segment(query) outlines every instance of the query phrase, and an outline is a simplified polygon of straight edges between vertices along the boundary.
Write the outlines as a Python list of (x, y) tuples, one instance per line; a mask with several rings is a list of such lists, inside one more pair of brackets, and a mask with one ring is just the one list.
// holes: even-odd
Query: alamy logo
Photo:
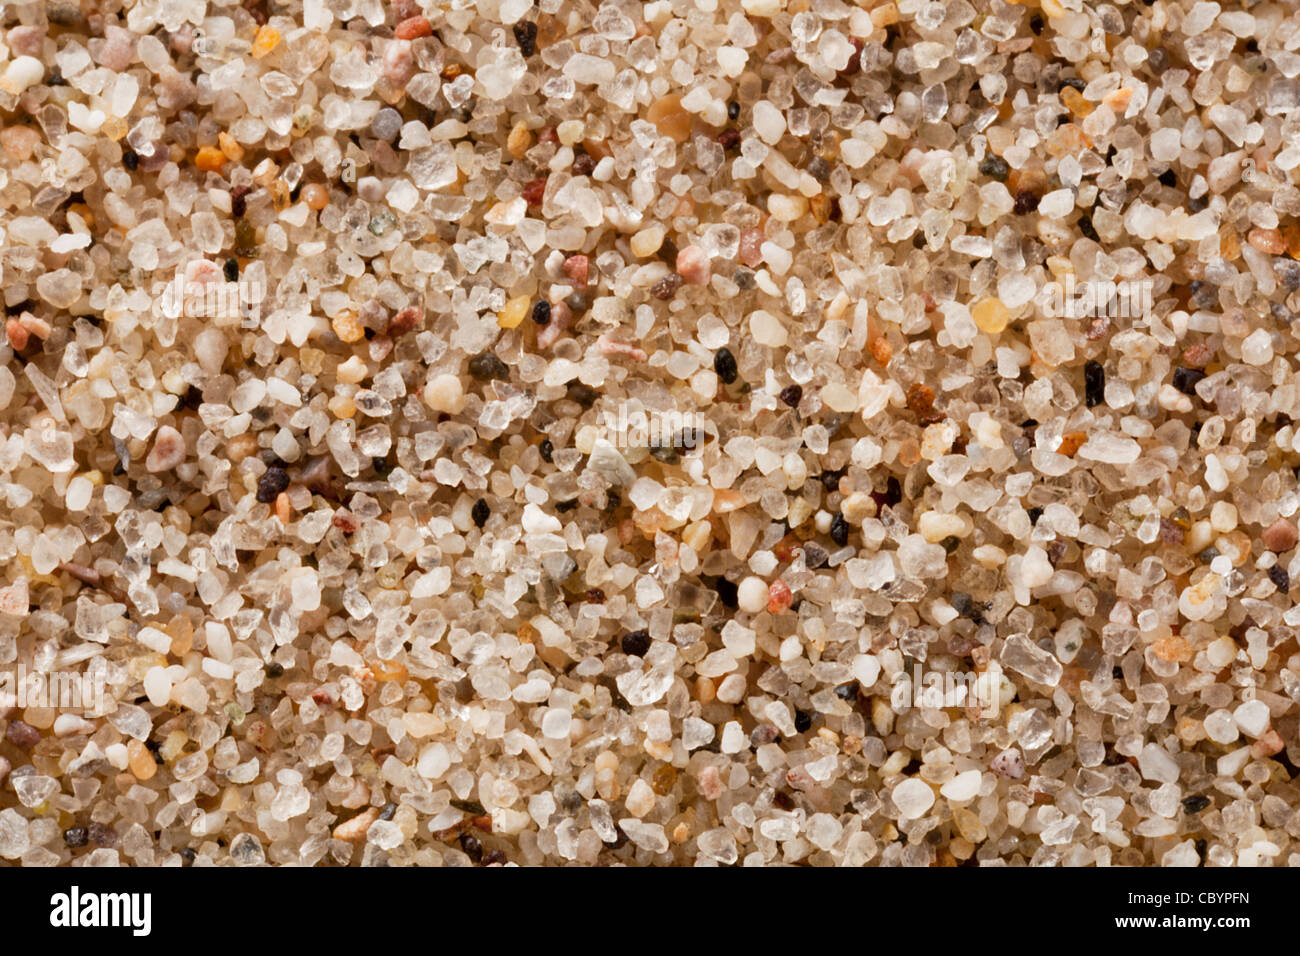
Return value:
[(198, 259), (189, 262), (183, 272), (178, 270), (171, 281), (166, 283), (155, 283), (153, 290), (155, 312), (170, 319), (183, 317), (233, 320), (241, 318), (243, 309), (263, 301), (266, 291), (262, 283), (243, 280), (227, 281), (219, 265), (208, 260)]
[(57, 893), (51, 897), (50, 925), (57, 928), (101, 927), (128, 927), (136, 937), (148, 936), (151, 931), (151, 894), (146, 892), (126, 893), (81, 893), (78, 886), (73, 885), (69, 893)]
[(1112, 281), (1094, 280), (1077, 281), (1073, 273), (1067, 273), (1062, 282), (1048, 282), (1044, 287), (1047, 299), (1044, 309), (1050, 315), (1074, 319), (1105, 317), (1109, 318), (1132, 319), (1145, 317), (1152, 310), (1154, 302), (1153, 283), (1149, 279)]
[(87, 710), (102, 711), (105, 699), (105, 678), (101, 675), (79, 674), (75, 672), (55, 671), (48, 672), (30, 671), (20, 662), (15, 671), (0, 671), (0, 708), (26, 708), (30, 707), (77, 711)]
[(934, 709), (965, 708), (976, 710), (982, 719), (996, 716), (1000, 706), (1002, 674), (999, 666), (995, 662), (982, 672), (925, 671), (919, 663), (914, 665), (911, 675), (901, 669), (891, 681), (890, 704), (894, 712), (903, 712), (913, 707)]
[(621, 449), (641, 447), (654, 449), (671, 448), (688, 451), (698, 448), (705, 441), (705, 422), (703, 417), (693, 412), (646, 410), (629, 411), (626, 404), (619, 404), (616, 415), (607, 411), (603, 417), (610, 444)]

